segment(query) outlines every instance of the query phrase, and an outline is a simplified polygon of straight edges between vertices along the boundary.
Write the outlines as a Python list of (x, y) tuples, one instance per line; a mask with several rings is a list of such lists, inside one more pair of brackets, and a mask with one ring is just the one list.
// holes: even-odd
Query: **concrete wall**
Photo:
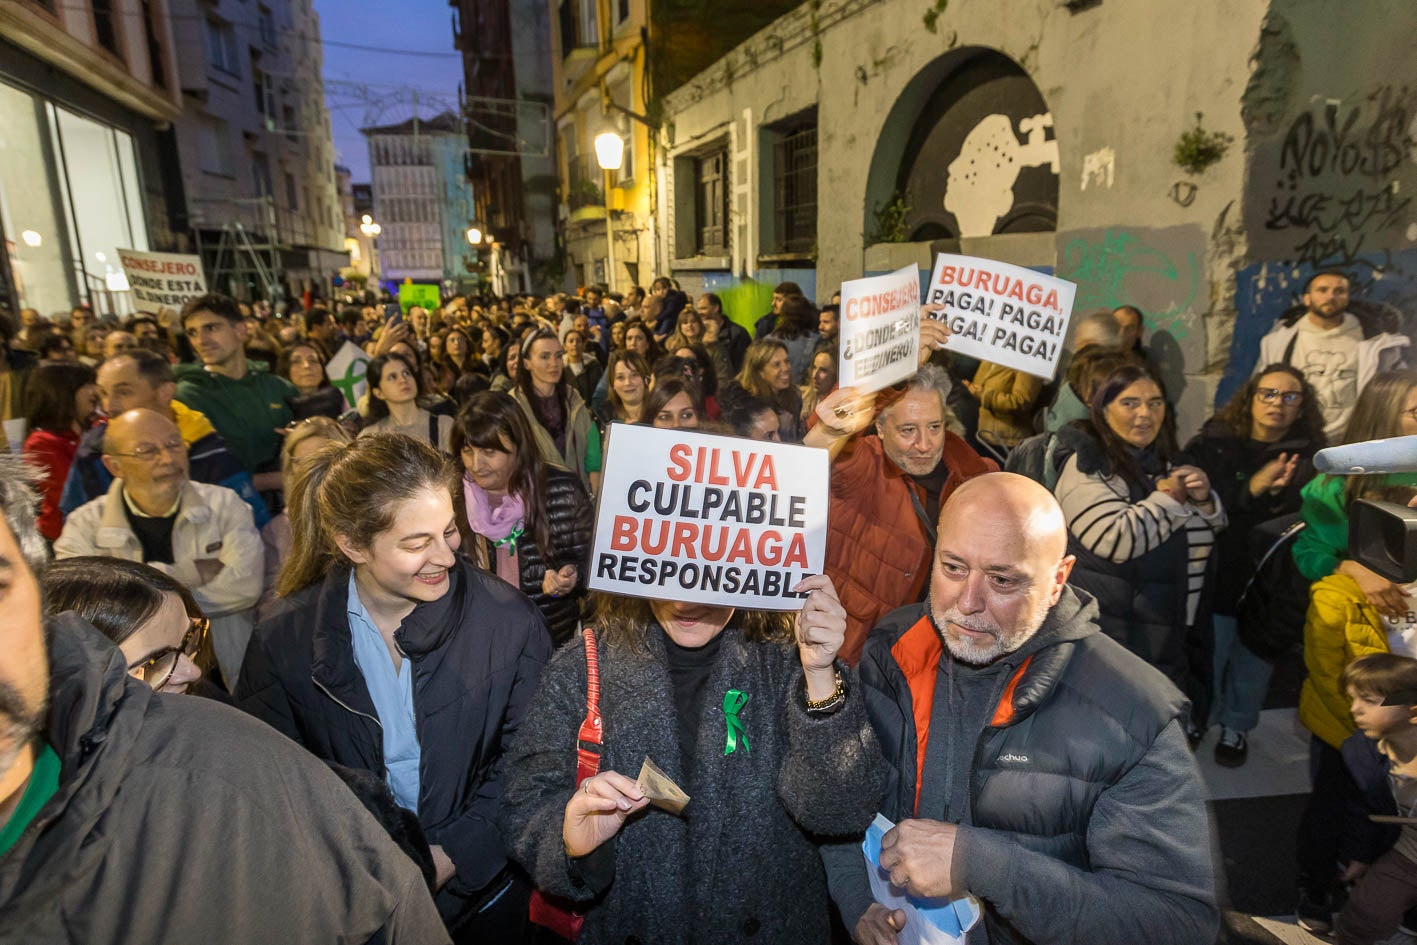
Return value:
[[(1127, 303), (1146, 311), (1148, 342), (1180, 404), (1182, 432), (1193, 431), (1210, 411), (1220, 377), (1233, 360), (1237, 374), (1248, 370), (1267, 323), (1296, 296), (1296, 284), (1319, 263), (1341, 263), (1361, 274), (1364, 293), (1408, 305), (1417, 304), (1417, 215), (1408, 202), (1417, 182), (1411, 139), (1417, 131), (1417, 65), (1404, 47), (1417, 27), (1417, 5), (1404, 0), (1373, 0), (1359, 18), (1343, 0), (1211, 0), (1192, 4), (1145, 0), (1108, 0), (1074, 13), (1054, 0), (953, 0), (930, 31), (918, 0), (823, 0), (782, 17), (666, 99), (663, 173), (667, 194), (675, 194), (674, 158), (719, 139), (729, 144), (733, 160), (733, 242), (730, 259), (675, 264), (684, 284), (734, 284), (765, 273), (758, 254), (760, 176), (767, 167), (758, 148), (763, 126), (815, 105), (818, 117), (818, 201), (817, 295), (824, 299), (841, 280), (917, 260), (924, 269), (935, 250), (964, 251), (1049, 270), (1078, 283), (1077, 313)], [(1058, 157), (1057, 233), (990, 236), (931, 244), (867, 245), (874, 209), (892, 194), (910, 130), (944, 77), (979, 49), (997, 50), (1023, 68), (1045, 100)], [(1222, 161), (1194, 176), (1173, 164), (1174, 145), (1199, 112), (1206, 130), (1230, 134), (1235, 141)], [(659, 219), (664, 258), (673, 260), (674, 208), (664, 200)]]

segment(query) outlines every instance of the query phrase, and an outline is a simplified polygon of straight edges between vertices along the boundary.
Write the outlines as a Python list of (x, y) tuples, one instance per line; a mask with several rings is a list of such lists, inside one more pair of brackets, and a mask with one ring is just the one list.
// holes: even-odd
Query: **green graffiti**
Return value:
[(725, 313), (730, 319), (746, 329), (751, 333), (757, 320), (769, 311), (772, 305), (773, 285), (751, 280), (743, 280), (729, 289), (717, 289)]
[[(1134, 305), (1143, 310), (1154, 329), (1166, 329), (1179, 340), (1190, 332), (1185, 317), (1197, 296), (1200, 285), (1200, 266), (1195, 253), (1187, 253), (1180, 267), (1164, 250), (1146, 244), (1140, 236), (1122, 229), (1108, 229), (1098, 243), (1083, 237), (1071, 239), (1063, 249), (1057, 275), (1078, 285), (1074, 310), (1080, 312)], [(1159, 298), (1176, 299), (1163, 311), (1149, 311), (1142, 300), (1154, 300)]]

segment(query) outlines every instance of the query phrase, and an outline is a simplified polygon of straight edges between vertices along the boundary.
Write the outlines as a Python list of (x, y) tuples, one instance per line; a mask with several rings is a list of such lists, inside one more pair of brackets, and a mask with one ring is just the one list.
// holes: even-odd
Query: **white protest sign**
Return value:
[(359, 400), (367, 390), (366, 370), (370, 359), (361, 349), (350, 341), (346, 341), (326, 366), (325, 371), (332, 385), (340, 390), (351, 409), (357, 408)]
[(952, 331), (947, 347), (952, 351), (1051, 380), (1056, 372), (1059, 352), (1068, 328), (1076, 287), (1073, 283), (1010, 264), (966, 256), (939, 254), (936, 261), (925, 302), (944, 305), (944, 309), (930, 316), (946, 322)]
[(912, 265), (887, 275), (847, 281), (841, 287), (839, 367), (840, 387), (853, 387), (863, 393), (876, 391), (906, 379), (916, 372), (918, 365), (920, 310), (918, 269)]
[(207, 286), (200, 258), (195, 255), (145, 252), (121, 249), (117, 251), (135, 303), (154, 308), (167, 307), (179, 309), (189, 300), (207, 293)]
[(824, 571), (827, 526), (829, 458), (825, 450), (702, 433), (617, 424), (610, 439), (601, 483), (589, 588), (631, 596), (769, 610), (800, 610), (805, 595), (791, 592), (800, 579)]

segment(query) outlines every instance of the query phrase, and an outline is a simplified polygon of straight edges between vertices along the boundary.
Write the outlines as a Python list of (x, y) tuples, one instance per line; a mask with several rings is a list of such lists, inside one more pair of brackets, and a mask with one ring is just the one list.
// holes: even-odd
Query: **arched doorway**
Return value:
[(1052, 117), (1039, 90), (1020, 66), (996, 50), (972, 46), (946, 53), (917, 74), (902, 92), (881, 130), (868, 178), (865, 230), (869, 242), (880, 237), (879, 209), (903, 194), (910, 208), (893, 238), (912, 242), (1056, 230), (1057, 220), (1059, 153)]

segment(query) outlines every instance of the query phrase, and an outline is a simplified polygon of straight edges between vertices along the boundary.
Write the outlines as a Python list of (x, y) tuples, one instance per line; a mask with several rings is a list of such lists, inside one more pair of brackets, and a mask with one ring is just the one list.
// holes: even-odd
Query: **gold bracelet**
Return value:
[(835, 670), (835, 686), (833, 694), (826, 699), (815, 702), (809, 698), (806, 699), (806, 707), (808, 711), (820, 711), (831, 707), (844, 698), (845, 692), (844, 680), (839, 670)]

